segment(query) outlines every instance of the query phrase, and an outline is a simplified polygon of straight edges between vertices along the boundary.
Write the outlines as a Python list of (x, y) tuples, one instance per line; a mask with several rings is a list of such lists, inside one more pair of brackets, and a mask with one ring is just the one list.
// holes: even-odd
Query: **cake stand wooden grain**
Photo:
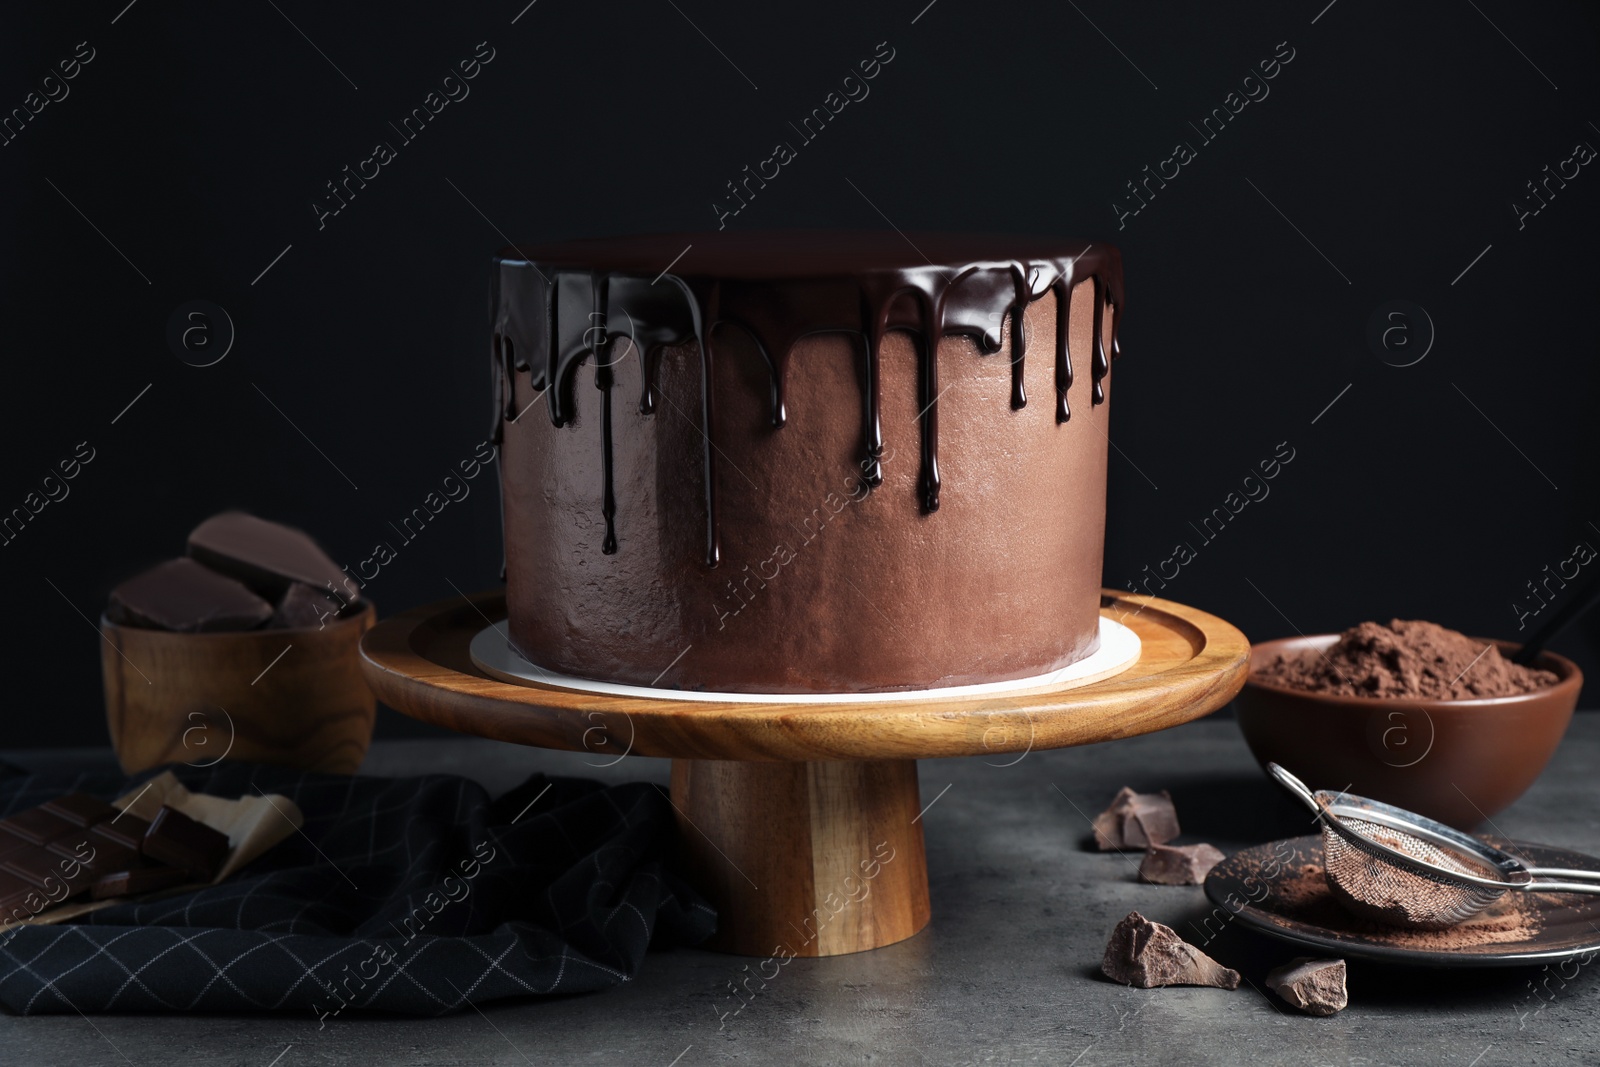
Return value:
[(721, 921), (711, 947), (752, 956), (827, 956), (878, 947), (910, 937), (927, 924), (930, 914), (916, 765), (918, 758), (1005, 754), (1099, 742), (1151, 732), (1197, 719), (1224, 705), (1244, 685), (1250, 644), (1239, 630), (1215, 616), (1163, 599), (1105, 590), (1101, 612), (1136, 631), (1143, 645), (1137, 661), (1113, 677), (1061, 689), (1040, 689), (987, 696), (838, 704), (729, 703), (613, 696), (496, 680), (473, 665), (468, 648), (475, 633), (505, 617), (504, 594), (497, 591), (423, 607), (381, 623), (365, 635), (361, 647), (366, 678), (379, 699), (407, 715), (461, 732), (519, 744), (619, 757), (629, 754), (672, 758), (671, 792), (692, 877), (718, 908)]

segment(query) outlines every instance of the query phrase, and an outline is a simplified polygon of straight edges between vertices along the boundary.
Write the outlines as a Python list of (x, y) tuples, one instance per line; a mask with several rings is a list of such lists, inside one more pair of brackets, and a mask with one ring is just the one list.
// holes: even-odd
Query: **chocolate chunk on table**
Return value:
[(230, 848), (229, 838), (224, 834), (191, 818), (174, 808), (163, 806), (152, 821), (141, 846), (144, 856), (184, 870), (199, 880), (211, 881), (226, 858)]
[(324, 591), (330, 587), (343, 596), (348, 587), (346, 573), (327, 556), (311, 537), (299, 530), (240, 512), (227, 512), (205, 520), (189, 534), (188, 555), (211, 569), (234, 577), (268, 599), (278, 601), (295, 581)]
[(273, 606), (236, 580), (210, 570), (191, 559), (179, 559), (159, 565), (117, 586), (111, 593), (108, 613), (117, 623), (178, 632), (216, 632), (254, 629), (271, 619)]
[(1225, 858), (1222, 852), (1210, 844), (1201, 843), (1187, 846), (1153, 845), (1146, 851), (1138, 872), (1141, 880), (1152, 884), (1175, 885), (1196, 885), (1201, 884), (1211, 869)]
[(1298, 957), (1273, 970), (1267, 976), (1265, 985), (1292, 1006), (1313, 1015), (1324, 1016), (1333, 1015), (1347, 1006), (1346, 965), (1342, 959), (1318, 959), (1310, 957)]
[(1180, 831), (1174, 807), (1169, 794), (1165, 790), (1154, 794), (1138, 794), (1127, 786), (1120, 790), (1106, 810), (1093, 819), (1094, 837), (1100, 850), (1143, 849), (1152, 845), (1166, 843), (1179, 835)]
[(1239, 972), (1222, 966), (1199, 949), (1187, 943), (1170, 927), (1151, 921), (1135, 911), (1126, 916), (1114, 930), (1107, 944), (1102, 963), (1102, 972), (1116, 981), (1142, 988), (1176, 985), (1212, 986), (1227, 989), (1236, 989), (1240, 982)]

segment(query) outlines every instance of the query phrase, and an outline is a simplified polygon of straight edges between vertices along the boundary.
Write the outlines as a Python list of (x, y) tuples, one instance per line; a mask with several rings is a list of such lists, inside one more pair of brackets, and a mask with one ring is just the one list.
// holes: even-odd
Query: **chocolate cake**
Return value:
[(1081, 659), (1097, 649), (1111, 366), (1123, 304), (1120, 254), (1111, 246), (1063, 240), (889, 233), (717, 232), (507, 247), (493, 261), (491, 314), (496, 443), (500, 445), (509, 631), (517, 650), (538, 666), (567, 675), (646, 686), (759, 693), (869, 692), (972, 684), (1037, 676)]

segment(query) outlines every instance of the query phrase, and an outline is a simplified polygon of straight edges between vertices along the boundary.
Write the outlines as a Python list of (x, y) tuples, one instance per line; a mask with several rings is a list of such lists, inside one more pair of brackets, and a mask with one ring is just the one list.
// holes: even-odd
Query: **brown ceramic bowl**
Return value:
[[(1582, 683), (1582, 672), (1567, 658), (1545, 651), (1535, 665), (1558, 674), (1558, 684), (1526, 695), (1470, 700), (1381, 699), (1318, 694), (1259, 681), (1253, 673), (1279, 654), (1331, 647), (1339, 635), (1328, 634), (1263, 642), (1252, 646), (1252, 675), (1236, 699), (1239, 725), (1252, 752), (1259, 763), (1278, 762), (1315, 789), (1341, 790), (1397, 805), (1461, 829), (1471, 829), (1508, 806), (1536, 780), (1560, 743), (1575, 708)], [(1520, 646), (1496, 640), (1501, 652), (1509, 656)]]
[(369, 603), (357, 614), (314, 627), (211, 633), (177, 633), (117, 625), (101, 617), (101, 659), (109, 729), (120, 763), (129, 773), (170, 762), (204, 767), (223, 759), (281, 764), (325, 772), (354, 774), (369, 747), (377, 706), (360, 670), (360, 638), (375, 622), (375, 610)]

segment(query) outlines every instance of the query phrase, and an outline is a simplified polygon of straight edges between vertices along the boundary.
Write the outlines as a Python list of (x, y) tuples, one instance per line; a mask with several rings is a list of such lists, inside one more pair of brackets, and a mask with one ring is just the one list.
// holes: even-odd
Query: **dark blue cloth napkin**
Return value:
[[(696, 944), (715, 931), (716, 913), (665, 865), (676, 834), (669, 801), (659, 788), (642, 782), (610, 787), (583, 780), (536, 776), (496, 801), (471, 780), (445, 775), (394, 779), (324, 775), (270, 766), (226, 763), (205, 769), (170, 767), (191, 791), (226, 797), (277, 793), (295, 801), (305, 817), (305, 826), (222, 884), (152, 902), (120, 904), (58, 926), (18, 926), (0, 935), (0, 1004), (16, 1013), (295, 1011), (331, 1018), (362, 1009), (433, 1016), (503, 998), (588, 992), (621, 984), (639, 973), (648, 945)], [(32, 774), (0, 764), (0, 815), (15, 813), (75, 789), (112, 800), (151, 776)]]

